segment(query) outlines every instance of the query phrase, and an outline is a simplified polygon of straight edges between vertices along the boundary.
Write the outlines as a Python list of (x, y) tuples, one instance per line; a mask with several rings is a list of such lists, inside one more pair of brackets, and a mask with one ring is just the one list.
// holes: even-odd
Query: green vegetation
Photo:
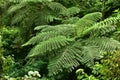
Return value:
[(119, 63), (120, 55), (120, 10), (119, 12), (120, 6), (120, 0), (62, 0), (0, 0), (0, 80), (119, 80), (120, 78), (120, 61)]

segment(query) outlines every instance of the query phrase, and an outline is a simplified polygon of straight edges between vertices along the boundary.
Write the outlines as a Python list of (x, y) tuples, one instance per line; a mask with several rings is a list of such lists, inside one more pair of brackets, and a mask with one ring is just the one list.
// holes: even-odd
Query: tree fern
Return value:
[[(28, 17), (32, 19), (32, 18), (35, 19), (36, 24), (39, 20), (40, 23), (40, 21), (44, 22), (42, 21), (49, 22), (54, 21), (52, 20), (56, 18), (54, 17), (58, 17), (55, 15), (59, 15), (54, 13), (58, 13), (61, 12), (66, 9), (62, 4), (56, 2), (52, 2), (49, 0), (23, 0), (18, 4), (14, 5), (9, 8), (8, 13), (8, 14), (12, 14), (14, 13), (18, 16), (14, 16), (14, 18), (20, 17), (24, 16), (24, 18)], [(22, 21), (20, 19), (12, 19), (15, 20), (20, 20), (20, 21), (14, 21), (14, 23), (17, 22), (15, 23)], [(19, 13), (16, 13), (17, 10)], [(37, 5), (40, 4), (42, 5)], [(25, 16), (23, 15), (26, 14)], [(35, 15), (37, 16), (34, 16)]]
[[(18, 26), (20, 29), (22, 34), (21, 34), (24, 39), (27, 40), (31, 37), (29, 35), (35, 34), (34, 33), (34, 31), (33, 30), (35, 26), (43, 25), (47, 25), (50, 24), (55, 21), (59, 21), (62, 20), (60, 16), (60, 13), (64, 11), (65, 9), (66, 11), (66, 7), (65, 7), (61, 4), (57, 2), (55, 2), (51, 0), (22, 0), (18, 3), (14, 3), (16, 4), (10, 6), (6, 14), (8, 15), (4, 16), (4, 19), (6, 20), (4, 20), (6, 24), (9, 23), (9, 25)], [(6, 19), (7, 17), (7, 21)]]
[(59, 72), (63, 72), (64, 69), (67, 69), (68, 72), (70, 72), (76, 68), (78, 66), (82, 64), (80, 63), (88, 65), (91, 66), (89, 65), (94, 65), (94, 59), (98, 59), (100, 58), (100, 54), (98, 49), (93, 46), (94, 47), (90, 46), (84, 46), (84, 47), (80, 44), (82, 43), (76, 42), (76, 43), (72, 45), (67, 47), (67, 48), (62, 51), (61, 51), (60, 55), (58, 54), (56, 58), (54, 58), (51, 60), (50, 61), (49, 66), (48, 64), (49, 76), (50, 76), (58, 74)]
[[(110, 36), (106, 34), (109, 33), (115, 30), (116, 30), (117, 24), (118, 22), (119, 24), (119, 17), (105, 19), (104, 21), (97, 22), (99, 21), (101, 17), (101, 13), (97, 12), (98, 13), (91, 13), (87, 15), (82, 18), (76, 23), (67, 25), (68, 24), (56, 25), (52, 26), (46, 25), (36, 27), (35, 30), (38, 30), (39, 32), (36, 36), (32, 38), (26, 43), (23, 45), (26, 46), (31, 44), (35, 45), (31, 50), (28, 55), (27, 58), (40, 58), (38, 57), (49, 55), (48, 59), (49, 59), (48, 69), (49, 73), (48, 75), (51, 76), (55, 75), (61, 72), (67, 71), (70, 72), (82, 64), (82, 65), (93, 66), (94, 64), (94, 60), (99, 59), (101, 58), (100, 53), (105, 51), (108, 52), (113, 51), (117, 49), (120, 49), (120, 43), (117, 41), (108, 37)], [(67, 32), (67, 35), (64, 33)], [(75, 34), (78, 33), (77, 35)], [(68, 35), (69, 34), (71, 34), (71, 35)], [(85, 22), (86, 20), (86, 24)], [(87, 38), (86, 36), (87, 34)], [(88, 22), (89, 21), (91, 22)]]

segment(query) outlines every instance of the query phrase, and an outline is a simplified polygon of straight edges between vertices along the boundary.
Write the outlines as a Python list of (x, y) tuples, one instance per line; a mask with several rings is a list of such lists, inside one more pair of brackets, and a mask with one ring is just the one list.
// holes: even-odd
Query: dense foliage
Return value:
[(120, 35), (119, 37), (120, 31), (120, 10), (119, 12), (120, 6), (120, 0), (62, 0), (0, 0), (0, 79), (5, 80), (63, 80), (119, 80), (120, 73), (119, 69), (120, 65), (119, 61), (120, 57)]

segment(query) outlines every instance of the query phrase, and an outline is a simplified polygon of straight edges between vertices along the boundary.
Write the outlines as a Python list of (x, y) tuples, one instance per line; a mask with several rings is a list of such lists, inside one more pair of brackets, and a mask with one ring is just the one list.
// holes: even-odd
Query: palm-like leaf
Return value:
[(28, 42), (21, 46), (31, 45), (32, 44), (33, 45), (38, 43), (44, 41), (48, 40), (50, 38), (57, 37), (59, 34), (56, 32), (51, 31), (49, 32), (45, 32), (39, 33), (34, 37), (31, 38)]
[[(34, 37), (30, 39), (26, 44), (25, 42), (25, 46), (31, 44), (36, 44), (34, 48), (32, 48), (32, 49), (28, 55), (27, 58), (30, 58), (44, 56), (47, 54), (51, 55), (53, 56), (49, 56), (49, 58), (50, 62), (48, 66), (49, 76), (55, 75), (59, 73), (60, 72), (62, 72), (67, 69), (68, 72), (73, 70), (76, 67), (81, 65), (79, 64), (83, 64), (90, 65), (88, 66), (94, 65), (94, 61), (95, 59), (99, 59), (101, 56), (100, 57), (100, 52), (105, 51), (110, 52), (108, 51), (113, 51), (117, 49), (120, 49), (120, 43), (117, 41), (108, 37), (106, 37), (106, 33), (116, 30), (117, 24), (118, 23), (120, 19), (119, 17), (113, 18), (109, 18), (103, 21), (97, 23), (101, 17), (101, 13), (97, 12), (92, 14), (92, 13), (87, 15), (82, 18), (75, 24), (65, 25), (67, 24), (52, 26), (47, 25), (43, 26), (39, 26), (34, 29), (37, 30), (42, 31)], [(65, 32), (68, 32), (67, 36)], [(69, 35), (68, 34), (72, 34), (71, 33), (75, 35)], [(75, 33), (78, 33), (76, 36)], [(89, 35), (87, 38), (86, 35)], [(36, 42), (33, 42), (34, 41)], [(56, 54), (58, 55), (55, 55)]]
[(79, 37), (85, 36), (86, 34), (97, 35), (102, 34), (102, 35), (108, 32), (116, 30), (116, 25), (119, 23), (120, 17), (110, 17), (112, 18), (108, 18), (103, 21), (99, 22), (88, 28), (81, 33), (79, 33)]
[(94, 12), (96, 13), (91, 13), (86, 15), (82, 18), (79, 20), (78, 21), (76, 24), (75, 29), (76, 27), (77, 35), (79, 36), (84, 33), (85, 30), (88, 29), (99, 20), (100, 20), (102, 16), (100, 12)]
[[(96, 47), (88, 46), (84, 46), (84, 47), (80, 44), (82, 43), (76, 42), (78, 43), (73, 44), (75, 45), (69, 46), (65, 49), (62, 51), (60, 52), (62, 53), (55, 58), (51, 60), (48, 66), (49, 74), (49, 76), (55, 75), (59, 73), (59, 72), (63, 72), (63, 69), (67, 69), (68, 72), (72, 72), (70, 71), (74, 70), (74, 68), (78, 66), (82, 63), (83, 64), (94, 65), (94, 60), (95, 58), (99, 58), (100, 54), (99, 55), (99, 51)], [(94, 50), (95, 49), (97, 50)]]
[(106, 51), (110, 52), (115, 50), (120, 49), (120, 42), (111, 38), (103, 37), (95, 37), (97, 38), (87, 39), (89, 40), (85, 41), (87, 45), (88, 44), (99, 46), (97, 47), (102, 51)]
[(58, 37), (54, 37), (47, 40), (39, 43), (32, 49), (27, 57), (27, 58), (32, 57), (38, 57), (36, 56), (44, 55), (44, 53), (54, 50), (56, 50), (70, 44), (69, 41), (72, 41), (72, 39), (67, 39), (66, 37), (62, 36), (56, 36)]
[[(58, 56), (50, 61), (50, 64), (48, 65), (49, 75), (50, 76), (58, 74), (59, 72), (63, 72), (64, 67), (65, 68), (70, 69), (67, 71), (71, 71), (75, 68), (73, 67), (76, 67), (81, 64), (79, 62), (76, 58), (76, 54), (77, 56), (81, 51), (80, 50), (73, 47), (69, 47), (71, 46), (67, 47), (65, 50), (64, 49), (60, 55), (58, 53)], [(83, 57), (79, 56), (80, 57), (79, 60)]]
[(73, 16), (81, 11), (80, 10), (78, 7), (71, 7), (69, 8), (66, 10), (65, 10), (61, 13), (63, 16), (67, 16), (68, 17)]
[(41, 30), (41, 32), (47, 32), (52, 31), (56, 32), (61, 35), (63, 35), (67, 37), (71, 37), (75, 36), (75, 33), (74, 24), (64, 24), (60, 25), (56, 25), (54, 26), (46, 25), (35, 27), (35, 30)]

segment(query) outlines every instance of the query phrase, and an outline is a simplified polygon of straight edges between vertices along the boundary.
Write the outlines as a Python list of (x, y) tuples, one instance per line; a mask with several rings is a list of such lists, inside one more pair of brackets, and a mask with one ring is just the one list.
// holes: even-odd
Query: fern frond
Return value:
[(77, 55), (80, 51), (81, 54), (81, 51), (80, 50), (73, 47), (66, 47), (68, 48), (64, 50), (61, 55), (57, 56), (55, 60), (55, 58), (51, 60), (50, 61), (49, 66), (48, 64), (49, 76), (50, 76), (58, 74), (59, 72), (63, 72), (64, 68), (65, 69), (66, 67), (67, 71), (71, 71), (72, 70), (79, 65), (81, 64), (77, 61), (75, 54)]
[[(106, 32), (110, 32), (110, 31), (115, 30), (116, 25), (120, 22), (120, 17), (111, 17), (111, 18), (108, 18), (103, 21), (97, 23), (95, 24), (89, 28), (83, 31), (83, 33), (79, 33), (79, 36), (83, 37), (82, 36), (85, 36), (86, 34), (91, 34), (91, 35), (94, 34), (95, 35), (96, 33), (95, 32), (101, 32), (96, 34), (98, 34), (102, 33), (104, 31), (105, 34)], [(109, 29), (107, 30), (107, 28)], [(109, 27), (109, 28), (108, 27)], [(109, 30), (109, 31), (108, 31)]]
[(82, 53), (83, 55), (82, 56), (81, 63), (86, 65), (89, 66), (89, 67), (94, 65), (94, 60), (96, 59), (100, 59), (101, 57), (99, 48), (96, 47), (98, 46), (93, 46), (87, 45), (89, 46), (83, 46), (82, 49)]
[(74, 24), (61, 24), (63, 25), (50, 26), (47, 25), (43, 26), (39, 26), (34, 29), (37, 30), (41, 29), (42, 32), (53, 31), (58, 32), (58, 33), (67, 37), (71, 37), (69, 36), (73, 37), (75, 34)]
[(26, 3), (21, 3), (23, 4), (17, 4), (10, 7), (7, 12), (8, 15), (13, 13), (19, 10), (24, 7), (25, 7)]
[(99, 47), (101, 51), (105, 51), (110, 52), (115, 50), (120, 49), (120, 42), (111, 38), (103, 37), (95, 37), (97, 38), (93, 37), (95, 38), (89, 39), (86, 41), (86, 45), (87, 43), (91, 45), (94, 45), (98, 46), (98, 49)]
[[(50, 9), (46, 7), (43, 9), (40, 10), (42, 11), (37, 11), (32, 14), (33, 16), (33, 14), (38, 16), (35, 16), (35, 19), (33, 21), (35, 22), (36, 26), (41, 25), (43, 25), (48, 24), (48, 23), (53, 21), (56, 20), (57, 16), (55, 13), (54, 14), (52, 13), (55, 12)], [(42, 15), (42, 16), (41, 17), (41, 15)]]
[[(95, 13), (91, 13), (86, 15), (81, 19), (86, 19), (90, 20), (95, 21), (95, 22), (100, 20), (102, 16), (102, 13), (100, 12), (93, 12)], [(78, 22), (79, 22), (79, 21), (78, 20)]]
[[(102, 15), (100, 12), (93, 12), (95, 13), (91, 13), (86, 15), (79, 20), (76, 24), (76, 26), (80, 27), (84, 27), (88, 26), (88, 27), (95, 23), (99, 20), (101, 19)], [(89, 20), (94, 23), (87, 23), (89, 24), (85, 23), (87, 24), (84, 23), (86, 20)], [(83, 20), (84, 22), (82, 22)]]
[(50, 61), (50, 62), (48, 66), (49, 74), (49, 76), (52, 76), (58, 74), (59, 72), (63, 72), (65, 70), (69, 72), (70, 72), (76, 68), (74, 67), (80, 66), (81, 64), (81, 63), (86, 65), (89, 66), (87, 65), (91, 66), (89, 65), (93, 66), (94, 64), (94, 60), (98, 58), (100, 58), (99, 50), (97, 49), (95, 48), (97, 47), (91, 46), (82, 46), (80, 42), (77, 42), (71, 46), (69, 46), (60, 53), (60, 55), (57, 55), (57, 57), (51, 60)]
[[(88, 41), (84, 40), (85, 41), (81, 40), (77, 42), (73, 45), (76, 49), (77, 49), (81, 50), (81, 54), (79, 51), (79, 54), (76, 55), (75, 53), (76, 57), (76, 59), (80, 62), (82, 63), (80, 64), (84, 64), (88, 66), (89, 66), (89, 67), (94, 65), (94, 60), (96, 59), (100, 59), (101, 57), (100, 53), (100, 49), (95, 45), (87, 44), (87, 42)], [(80, 44), (81, 42), (81, 46)], [(80, 57), (81, 57), (81, 58), (80, 59)]]
[(34, 30), (41, 30), (45, 28), (50, 27), (50, 25), (41, 25), (36, 27), (35, 26)]
[(101, 19), (102, 15), (100, 12), (93, 12), (95, 13), (91, 13), (84, 16), (84, 17), (77, 21), (75, 28), (78, 36), (81, 34), (83, 34), (86, 29), (90, 29), (88, 28), (90, 27), (96, 23), (97, 21)]
[(63, 36), (56, 36), (58, 37), (54, 37), (49, 39), (45, 41), (40, 42), (33, 48), (31, 50), (27, 57), (27, 58), (40, 56), (41, 55), (47, 55), (44, 53), (48, 52), (59, 49), (60, 48), (64, 46), (69, 45), (69, 42), (72, 41), (73, 41), (73, 39), (69, 39)]
[(115, 32), (110, 36), (116, 40), (120, 41), (120, 31), (119, 30)]
[(23, 46), (31, 45), (32, 44), (33, 45), (43, 41), (49, 40), (47, 39), (55, 37), (59, 35), (61, 35), (56, 32), (51, 31), (49, 32), (45, 32), (39, 33), (34, 37), (32, 37), (29, 41), (22, 45)]
[(59, 3), (55, 2), (52, 2), (47, 5), (51, 10), (52, 10), (56, 12), (62, 13), (61, 12), (67, 9), (66, 8), (66, 7)]
[(59, 15), (58, 17), (59, 13), (60, 13), (67, 8), (65, 7), (61, 4), (56, 2), (52, 2), (51, 0), (23, 0), (21, 1), (19, 2), (21, 3), (12, 6), (10, 7), (7, 13), (8, 16), (12, 14), (14, 14), (13, 19), (11, 20), (14, 26), (14, 24), (18, 24), (18, 23), (23, 25), (24, 26), (28, 26), (26, 27), (30, 26), (35, 25), (35, 26), (47, 24), (50, 22), (52, 22), (57, 19), (59, 19)]
[(90, 35), (93, 37), (106, 35), (108, 33), (115, 31), (117, 26), (115, 25), (105, 25), (103, 26), (99, 26), (101, 27), (97, 28), (92, 31), (91, 31)]
[(77, 7), (71, 7), (65, 10), (61, 13), (64, 17), (65, 16), (69, 17), (74, 15), (80, 12), (80, 9)]
[(79, 17), (71, 17), (69, 18), (68, 18), (64, 20), (62, 20), (62, 23), (65, 24), (75, 24), (79, 19)]
[[(24, 21), (26, 16), (25, 12), (24, 11), (22, 12), (17, 13), (19, 14), (14, 15), (14, 16), (11, 22), (12, 25), (20, 22)], [(26, 11), (26, 13), (27, 13), (27, 12)], [(22, 15), (22, 16), (21, 17), (21, 15)]]

